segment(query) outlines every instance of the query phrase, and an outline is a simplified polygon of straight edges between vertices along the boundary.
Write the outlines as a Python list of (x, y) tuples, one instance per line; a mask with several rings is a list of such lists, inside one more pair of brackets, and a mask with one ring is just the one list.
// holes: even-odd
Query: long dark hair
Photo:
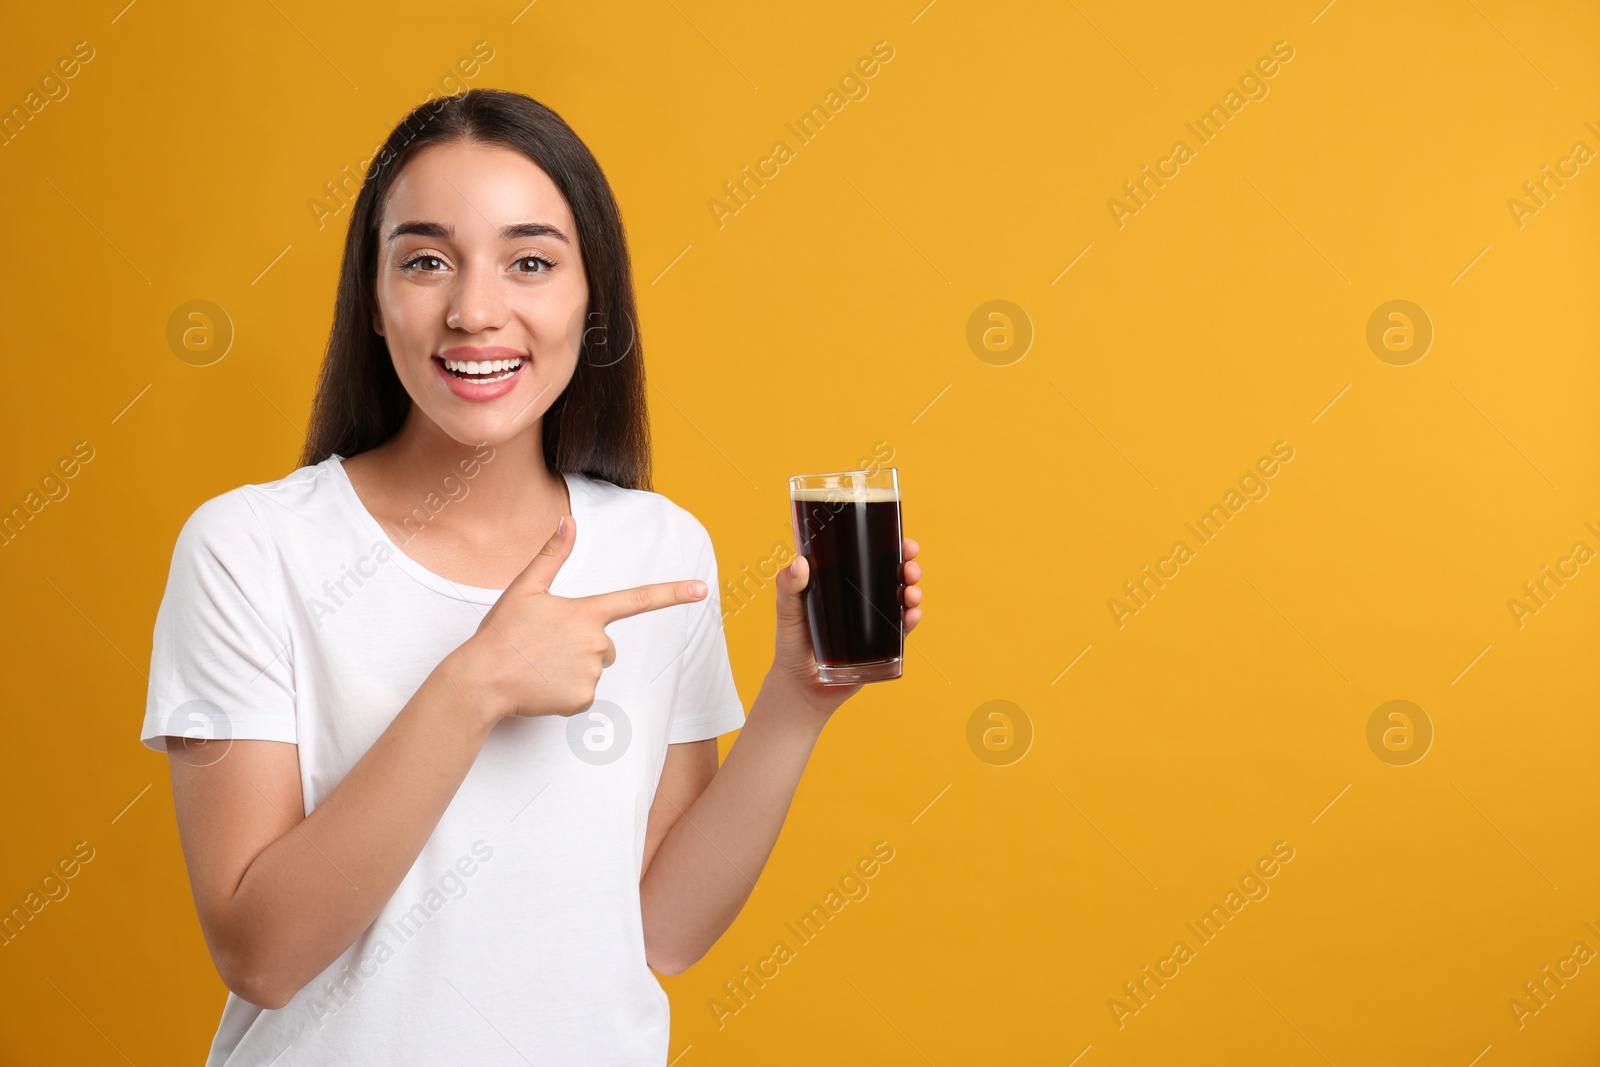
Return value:
[(629, 254), (619, 208), (598, 161), (558, 114), (523, 94), (477, 87), (458, 95), (431, 100), (416, 108), (393, 130), (371, 163), (349, 218), (332, 324), (300, 465), (316, 464), (335, 453), (348, 458), (386, 442), (400, 429), (412, 403), (394, 370), (385, 339), (373, 329), (380, 210), (397, 175), (412, 156), (429, 145), (458, 142), (501, 145), (523, 153), (551, 177), (572, 211), (589, 291), (582, 345), (573, 378), (544, 415), (542, 444), (546, 462), (554, 471), (580, 473), (628, 488), (649, 490), (651, 462), (645, 379)]

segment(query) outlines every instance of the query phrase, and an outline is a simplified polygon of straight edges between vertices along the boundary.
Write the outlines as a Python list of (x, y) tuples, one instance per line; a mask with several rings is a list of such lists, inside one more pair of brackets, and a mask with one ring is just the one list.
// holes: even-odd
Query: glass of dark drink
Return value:
[(805, 557), (811, 571), (804, 597), (820, 682), (837, 685), (891, 680), (901, 677), (904, 635), (900, 598), (902, 555), (901, 510), (897, 468), (887, 467), (790, 477), (790, 491), (797, 552)]

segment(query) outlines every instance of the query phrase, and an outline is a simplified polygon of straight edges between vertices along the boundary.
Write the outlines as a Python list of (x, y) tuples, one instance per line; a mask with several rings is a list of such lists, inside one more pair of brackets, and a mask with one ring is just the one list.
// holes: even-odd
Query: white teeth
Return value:
[(447, 370), (463, 373), (472, 374), (489, 373), (499, 371), (514, 371), (520, 368), (524, 360), (519, 358), (484, 361), (473, 361), (443, 360)]

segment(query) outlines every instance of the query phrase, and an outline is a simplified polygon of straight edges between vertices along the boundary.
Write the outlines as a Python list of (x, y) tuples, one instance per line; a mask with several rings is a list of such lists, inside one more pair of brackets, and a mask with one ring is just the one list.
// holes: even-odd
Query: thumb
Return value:
[(809, 566), (804, 556), (797, 554), (791, 565), (779, 571), (776, 582), (778, 588), (777, 609), (780, 625), (796, 626), (803, 630), (808, 628), (804, 599), (804, 592), (809, 582)]
[(556, 531), (507, 589), (507, 595), (514, 590), (526, 593), (547, 593), (560, 568), (570, 555), (575, 539), (575, 521), (571, 515), (563, 515)]

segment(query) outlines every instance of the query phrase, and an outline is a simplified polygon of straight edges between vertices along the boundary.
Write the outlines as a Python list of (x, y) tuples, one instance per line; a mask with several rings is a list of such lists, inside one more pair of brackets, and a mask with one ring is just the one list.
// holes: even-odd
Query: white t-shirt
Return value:
[[(568, 598), (695, 576), (707, 583), (706, 599), (622, 619), (606, 628), (617, 649), (589, 711), (572, 716), (511, 717), (497, 723), (425, 847), (373, 924), (342, 955), (280, 1010), (262, 1009), (229, 993), (206, 1066), (507, 1064), (663, 1065), (669, 1049), (669, 1001), (645, 960), (639, 887), (647, 819), (669, 744), (715, 737), (745, 723), (721, 624), (716, 562), (708, 532), (691, 514), (661, 495), (567, 473), (577, 541), (550, 589)], [(362, 504), (336, 455), (273, 482), (240, 487), (201, 504), (181, 530), (154, 631), (150, 689), (140, 740), (165, 752), (164, 735), (266, 739), (297, 744), (306, 815), (341, 782), (445, 655), (469, 638), (502, 591), (455, 584), (406, 556)], [(451, 502), (440, 492), (415, 514), (424, 519)]]

